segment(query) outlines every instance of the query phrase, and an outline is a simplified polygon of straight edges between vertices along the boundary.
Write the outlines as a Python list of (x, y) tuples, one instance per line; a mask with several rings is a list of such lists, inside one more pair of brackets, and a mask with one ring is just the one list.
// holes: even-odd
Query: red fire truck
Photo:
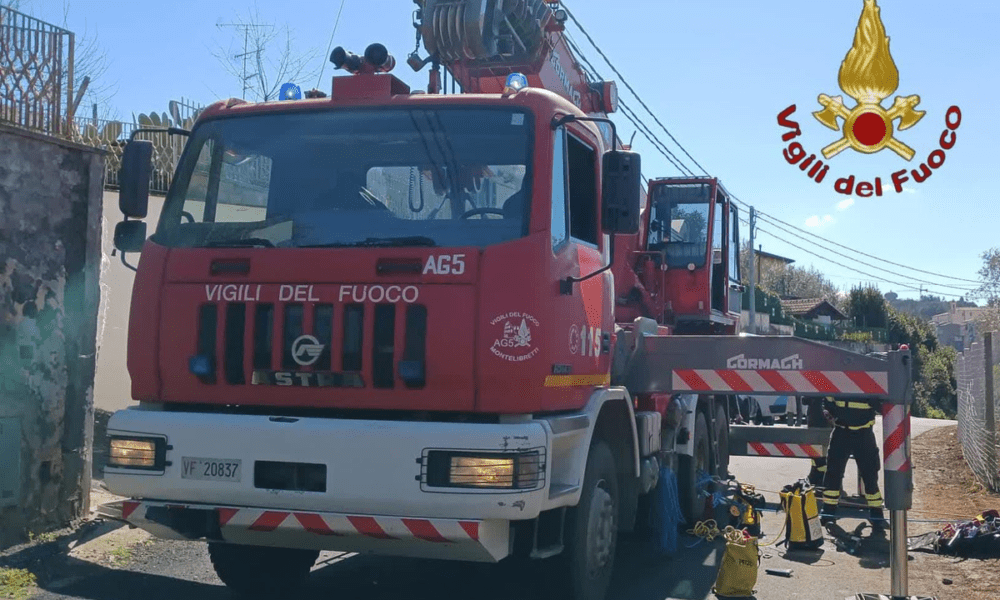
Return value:
[[(631, 531), (644, 520), (639, 500), (655, 489), (663, 467), (677, 474), (684, 513), (698, 517), (705, 505), (697, 483), (707, 475), (727, 475), (728, 455), (764, 445), (729, 435), (729, 395), (756, 390), (830, 392), (810, 370), (834, 363), (853, 374), (834, 381), (847, 396), (888, 389), (884, 363), (803, 341), (739, 337), (738, 219), (727, 192), (715, 178), (642, 180), (639, 156), (623, 147), (608, 116), (617, 106), (615, 83), (588, 81), (562, 36), (566, 12), (542, 0), (419, 0), (416, 24), (431, 58), (409, 57), (413, 68), (431, 67), (428, 90), (412, 90), (390, 72), (396, 61), (377, 43), (359, 57), (338, 47), (331, 60), (348, 75), (334, 77), (331, 94), (315, 91), (305, 99), (254, 104), (235, 99), (214, 104), (202, 113), (189, 136), (153, 234), (145, 237), (152, 144), (134, 135), (123, 156), (117, 249), (140, 254), (131, 305), (127, 362), (136, 406), (112, 415), (106, 484), (128, 500), (117, 504), (117, 516), (162, 538), (206, 540), (218, 576), (237, 593), (286, 594), (305, 578), (321, 549), (493, 563), (516, 555), (544, 560), (574, 599), (603, 599), (608, 589), (619, 531)], [(822, 450), (825, 430), (816, 429), (793, 445), (803, 457)], [(441, 67), (462, 87), (462, 94), (442, 94)]]

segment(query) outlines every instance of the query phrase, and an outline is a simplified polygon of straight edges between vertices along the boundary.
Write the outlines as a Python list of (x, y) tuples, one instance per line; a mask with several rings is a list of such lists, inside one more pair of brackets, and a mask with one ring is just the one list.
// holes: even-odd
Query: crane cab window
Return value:
[(668, 268), (686, 268), (690, 263), (699, 268), (705, 265), (708, 248), (708, 231), (710, 211), (710, 187), (705, 184), (661, 184), (654, 188), (651, 204), (652, 208), (648, 250), (655, 251), (665, 250)]
[(574, 240), (591, 244), (597, 246), (598, 234), (596, 178), (597, 174), (596, 153), (592, 148), (572, 135), (568, 135), (566, 142), (569, 188), (570, 235)]

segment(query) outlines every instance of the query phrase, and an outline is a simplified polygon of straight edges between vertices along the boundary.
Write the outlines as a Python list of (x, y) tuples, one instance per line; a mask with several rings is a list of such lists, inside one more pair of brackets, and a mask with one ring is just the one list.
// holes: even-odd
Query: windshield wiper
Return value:
[(275, 247), (274, 243), (264, 238), (242, 238), (244, 239), (224, 240), (219, 240), (206, 243), (204, 247), (230, 247), (235, 248), (240, 247), (244, 248), (249, 247), (264, 247), (271, 248)]
[(349, 243), (339, 242), (298, 246), (304, 248), (323, 248), (346, 247), (401, 247), (412, 246), (435, 247), (437, 246), (436, 242), (431, 238), (424, 236), (407, 236), (403, 237), (377, 238), (371, 237), (362, 241)]

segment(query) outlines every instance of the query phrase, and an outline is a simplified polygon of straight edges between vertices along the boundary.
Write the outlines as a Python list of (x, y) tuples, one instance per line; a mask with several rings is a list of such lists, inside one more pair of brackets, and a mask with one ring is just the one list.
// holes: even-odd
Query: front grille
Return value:
[(222, 302), (201, 304), (197, 319), (197, 364), (202, 366), (196, 376), (205, 384), (244, 385), (250, 383), (297, 386), (395, 388), (419, 389), (425, 387), (427, 308), (423, 305), (371, 304), (277, 303)]

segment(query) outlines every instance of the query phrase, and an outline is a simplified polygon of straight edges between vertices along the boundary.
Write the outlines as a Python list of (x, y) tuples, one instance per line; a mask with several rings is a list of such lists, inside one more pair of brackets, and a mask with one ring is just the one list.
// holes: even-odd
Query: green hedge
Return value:
[[(780, 299), (777, 295), (766, 291), (758, 287), (756, 290), (756, 311), (761, 314), (768, 313), (770, 316), (770, 322), (774, 324), (783, 325), (792, 325), (792, 319), (784, 315)], [(749, 311), (750, 297), (749, 292), (742, 294), (742, 308)]]

